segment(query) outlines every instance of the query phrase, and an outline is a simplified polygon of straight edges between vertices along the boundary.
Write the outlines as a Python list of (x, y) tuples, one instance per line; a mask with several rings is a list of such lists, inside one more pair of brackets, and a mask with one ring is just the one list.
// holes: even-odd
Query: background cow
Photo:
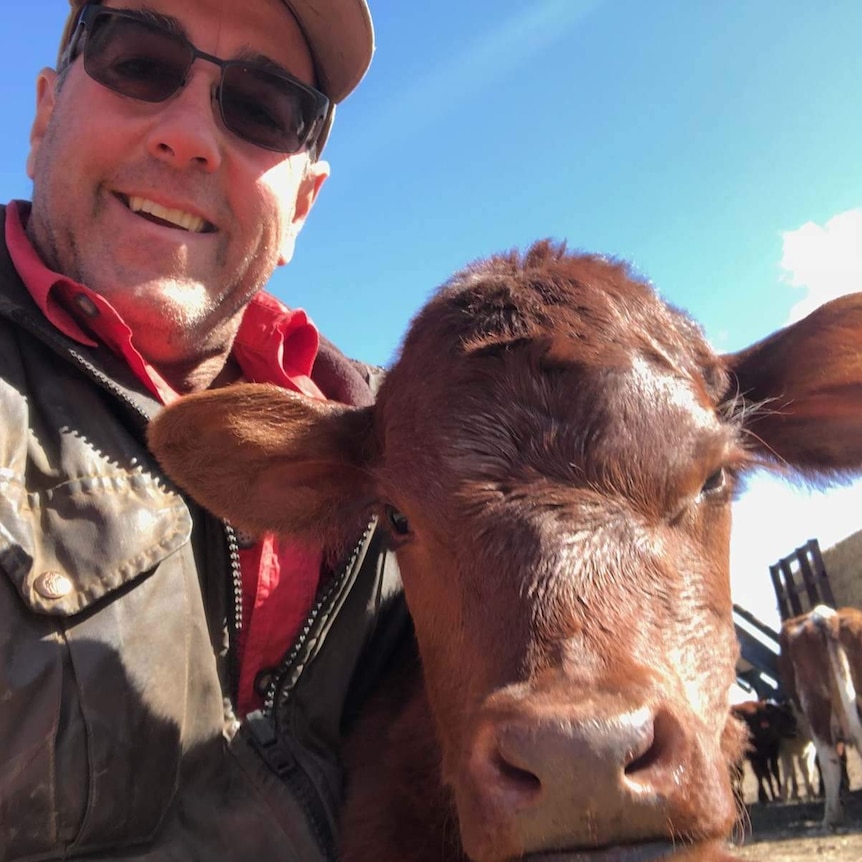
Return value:
[(842, 766), (840, 745), (853, 743), (862, 752), (862, 720), (860, 714), (862, 687), (862, 611), (854, 608), (843, 608), (837, 611), (824, 606), (818, 606), (808, 613), (783, 622), (780, 636), (779, 667), (783, 685), (809, 721), (823, 777), (825, 800), (823, 824), (825, 828), (832, 828), (843, 820), (843, 808), (841, 800)]
[(856, 468), (862, 463), (862, 295), (840, 300), (742, 352), (717, 356), (689, 318), (666, 305), (621, 263), (575, 254), (546, 242), (471, 266), (453, 278), (417, 317), (373, 407), (356, 410), (264, 386), (236, 386), (186, 398), (164, 411), (151, 430), (151, 445), (169, 473), (204, 505), (246, 529), (302, 533), (330, 545), (353, 535), (373, 513), (397, 552), (422, 664), (406, 651), (352, 733), (343, 826), (343, 860), (494, 862), (553, 850), (571, 860), (720, 859), (737, 814), (727, 766), (741, 754), (742, 727), (728, 716), (737, 655), (728, 570), (731, 501), (740, 473), (767, 462), (813, 474)]
[(815, 793), (816, 754), (804, 716), (797, 717), (794, 705), (788, 701), (750, 700), (735, 705), (730, 709), (733, 715), (745, 723), (748, 733), (748, 742), (745, 755), (757, 782), (758, 800), (762, 805), (770, 801), (798, 799), (800, 795), (797, 769), (801, 774), (806, 796), (813, 797)]
[(779, 766), (780, 747), (782, 739), (795, 733), (795, 722), (792, 714), (787, 708), (768, 700), (753, 700), (735, 704), (731, 709), (732, 714), (745, 723), (748, 734), (748, 743), (745, 750), (746, 759), (750, 766), (757, 782), (758, 792), (758, 801), (763, 804), (781, 798), (781, 776)]

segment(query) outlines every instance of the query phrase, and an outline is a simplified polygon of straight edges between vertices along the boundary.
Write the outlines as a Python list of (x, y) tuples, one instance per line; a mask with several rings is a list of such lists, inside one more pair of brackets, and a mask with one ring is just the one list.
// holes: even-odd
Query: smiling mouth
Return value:
[(149, 199), (135, 195), (129, 196), (118, 194), (118, 198), (130, 211), (147, 220), (160, 225), (182, 230), (193, 233), (209, 233), (215, 231), (215, 226), (201, 217), (182, 210), (165, 207)]

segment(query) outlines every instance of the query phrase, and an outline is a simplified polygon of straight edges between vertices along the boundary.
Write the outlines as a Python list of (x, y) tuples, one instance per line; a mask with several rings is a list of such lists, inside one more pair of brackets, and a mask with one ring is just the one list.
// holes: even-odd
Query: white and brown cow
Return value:
[(825, 828), (832, 828), (843, 820), (843, 809), (840, 794), (842, 780), (841, 743), (855, 745), (858, 752), (862, 752), (862, 631), (862, 610), (851, 608), (835, 610), (825, 606), (818, 606), (808, 613), (785, 621), (780, 632), (781, 651), (779, 665), (783, 685), (804, 714), (810, 726), (823, 778), (825, 800), (823, 824)]
[(748, 469), (767, 462), (814, 475), (859, 468), (862, 458), (862, 295), (839, 300), (738, 354), (717, 356), (689, 317), (669, 307), (624, 265), (542, 241), (523, 254), (511, 252), (471, 266), (454, 277), (418, 315), (373, 407), (353, 409), (264, 386), (242, 385), (191, 396), (166, 409), (151, 430), (151, 445), (169, 474), (210, 509), (249, 530), (299, 533), (331, 543), (374, 514), (396, 549), (422, 662), (383, 684), (387, 695), (372, 700), (351, 741), (342, 858), (351, 862), (499, 862), (533, 854), (584, 862), (728, 858), (724, 843), (737, 818), (728, 765), (741, 754), (741, 727), (728, 716), (737, 655), (729, 581), (730, 510), (737, 479)]

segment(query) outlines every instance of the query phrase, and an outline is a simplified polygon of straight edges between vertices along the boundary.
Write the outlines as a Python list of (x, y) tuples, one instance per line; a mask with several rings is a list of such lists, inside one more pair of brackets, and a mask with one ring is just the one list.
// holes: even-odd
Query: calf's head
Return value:
[(151, 428), (151, 445), (169, 474), (212, 511), (247, 529), (312, 534), (331, 545), (373, 514), (391, 534), (422, 657), (425, 682), (465, 851), (473, 860), (501, 860), (531, 852), (641, 844), (662, 839), (686, 844), (719, 840), (736, 819), (727, 763), (739, 755), (740, 736), (727, 718), (737, 652), (731, 615), (728, 562), (731, 499), (741, 473), (767, 461), (815, 474), (846, 470), (862, 462), (860, 407), (862, 298), (844, 299), (743, 352), (716, 356), (689, 318), (665, 304), (621, 263), (575, 254), (546, 242), (474, 265), (454, 277), (417, 316), (373, 408), (351, 409), (264, 386), (239, 386), (189, 397), (164, 411)]

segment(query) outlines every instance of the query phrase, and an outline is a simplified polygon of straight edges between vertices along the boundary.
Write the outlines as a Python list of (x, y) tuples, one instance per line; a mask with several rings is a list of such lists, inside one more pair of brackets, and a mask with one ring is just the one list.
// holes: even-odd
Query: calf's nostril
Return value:
[(541, 789), (541, 782), (538, 776), (529, 770), (516, 765), (508, 760), (498, 748), (494, 753), (492, 763), (501, 784), (510, 792), (519, 794), (528, 799), (538, 794)]
[(489, 769), (486, 774), (487, 788), (516, 809), (533, 805), (540, 798), (542, 790), (542, 780), (531, 765), (529, 747), (524, 751), (524, 740), (519, 732), (504, 732), (494, 736), (494, 740), (486, 754), (486, 762)]
[(652, 719), (650, 724), (643, 727), (644, 734), (637, 747), (630, 750), (624, 765), (625, 776), (631, 781), (651, 787), (664, 772), (672, 773), (674, 769), (679, 747), (678, 742), (681, 731), (675, 719), (668, 712), (660, 711)]
[(653, 728), (645, 729), (646, 733), (638, 742), (636, 746), (627, 751), (623, 765), (625, 774), (630, 775), (641, 770), (647, 769), (661, 757), (661, 740), (656, 738)]

